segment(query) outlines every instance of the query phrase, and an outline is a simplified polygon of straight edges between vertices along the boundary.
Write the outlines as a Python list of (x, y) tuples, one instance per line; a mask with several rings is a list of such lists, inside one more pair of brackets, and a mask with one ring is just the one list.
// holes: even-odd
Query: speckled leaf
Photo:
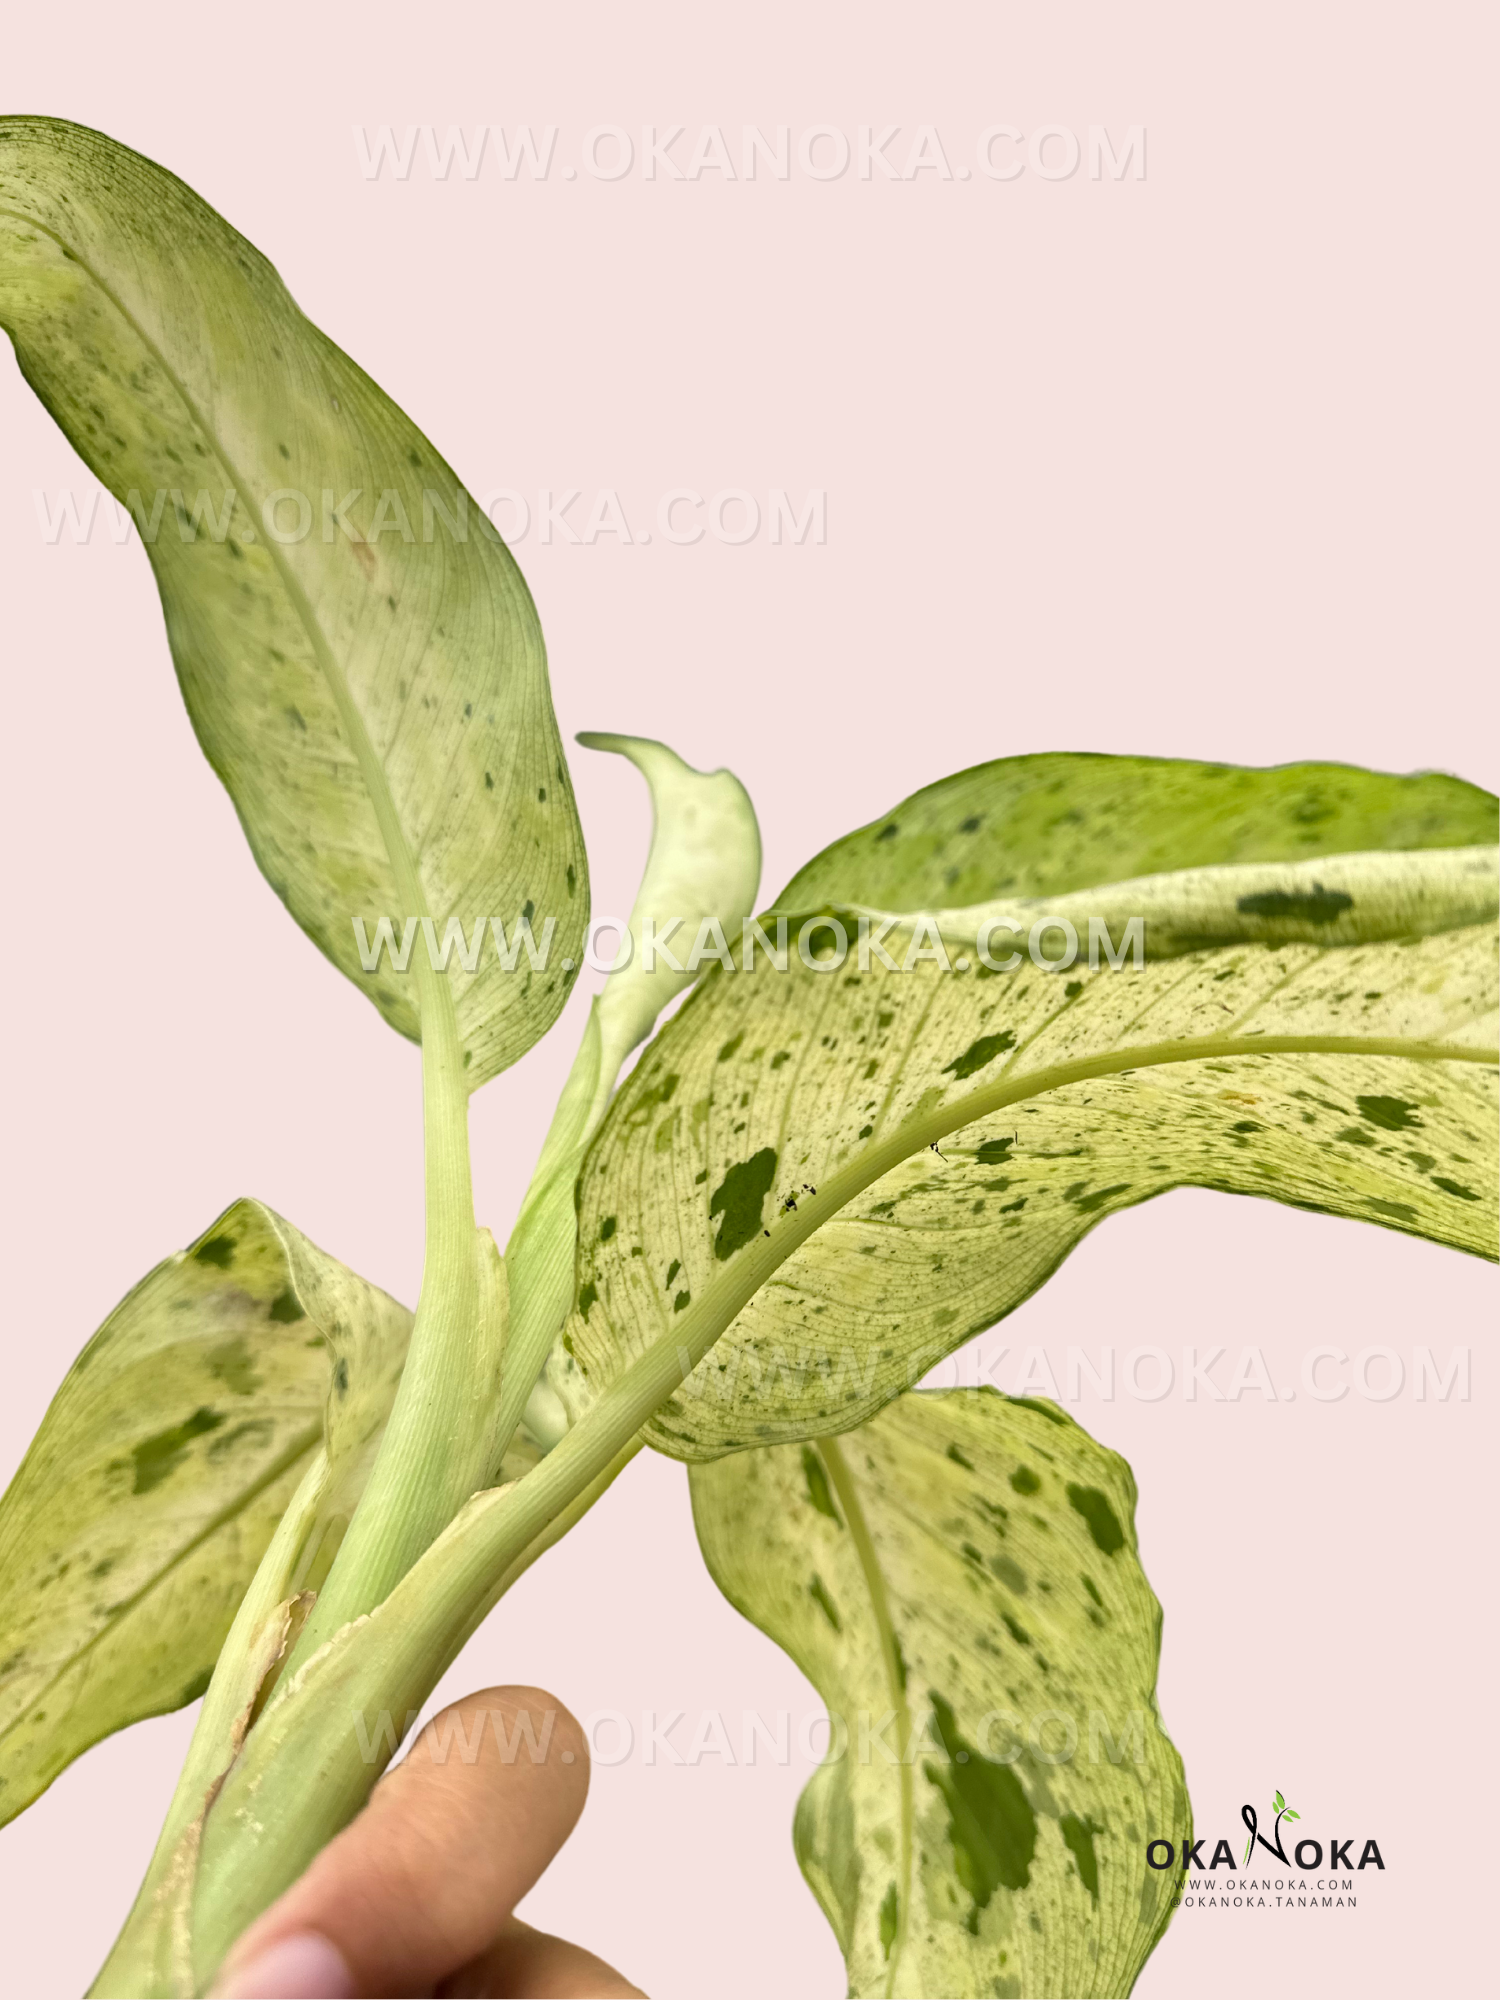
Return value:
[(707, 1565), (732, 1604), (792, 1655), (831, 1710), (832, 1753), (801, 1795), (794, 1828), (797, 1857), (841, 1944), (853, 1995), (1125, 1995), (1171, 1915), (1174, 1881), (1145, 1865), (1148, 1841), (1187, 1835), (1191, 1822), (1180, 1758), (1162, 1728), (1155, 1697), (1162, 1615), (1138, 1562), (1131, 1471), (1050, 1403), (1019, 1403), (984, 1390), (905, 1393), (864, 1426), (835, 1440), (746, 1451), (691, 1470), (694, 1516)]
[(491, 932), (471, 973), (448, 961), (471, 1088), (518, 1058), (560, 1012), (587, 915), (582, 835), (550, 700), (543, 644), (533, 601), (503, 542), (426, 438), (342, 351), (305, 319), (266, 260), (175, 177), (97, 133), (54, 120), (0, 118), (0, 323), (11, 335), (22, 371), (90, 468), (120, 501), (135, 493), (187, 708), (206, 754), (231, 794), (260, 867), (301, 926), (403, 1034), (418, 1034), (413, 975), (363, 970), (354, 923), (433, 919), (438, 944), (454, 919), (471, 947), (474, 925), (500, 919), (512, 946), (518, 917), (558, 924), (545, 970), (504, 970)]
[(860, 830), (833, 843), (797, 873), (774, 907), (791, 912), (844, 903), (901, 911), (977, 905), (1005, 898), (1056, 897), (1108, 883), (1171, 871), (1263, 862), (1298, 862), (1329, 854), (1494, 845), (1497, 835), (1497, 800), (1479, 788), (1441, 773), (1395, 776), (1325, 762), (1257, 769), (1180, 760), (1050, 753), (994, 760), (931, 784)]
[[(603, 1125), (581, 1173), (579, 1293), (549, 1377), (575, 1413), (655, 1339), (676, 1339), (691, 1362), (718, 1328), (729, 1326), (647, 1432), (656, 1446), (684, 1458), (849, 1428), (1025, 1299), (1103, 1216), (1178, 1185), (1211, 1186), (1358, 1217), (1490, 1256), (1496, 1251), (1496, 875), (1494, 850), (1335, 857), (1308, 864), (1217, 870), (1214, 896), (1197, 873), (1189, 900), (1210, 932), (1239, 922), (1249, 881), (1260, 939), (1110, 967), (980, 973), (970, 949), (941, 970), (941, 946), (917, 919), (885, 940), (900, 970), (814, 967), (713, 971), (643, 1056)], [(1334, 908), (1332, 947), (1307, 942), (1309, 901)]]
[(0, 1821), (15, 1817), (83, 1749), (130, 1722), (180, 1706), (202, 1694), (233, 1615), (295, 1487), (327, 1438), (327, 1479), (290, 1587), (315, 1587), (331, 1561), (395, 1391), (411, 1322), (405, 1308), (331, 1259), (260, 1203), (241, 1200), (195, 1244), (161, 1263), (110, 1315), (67, 1375), (0, 1506)]

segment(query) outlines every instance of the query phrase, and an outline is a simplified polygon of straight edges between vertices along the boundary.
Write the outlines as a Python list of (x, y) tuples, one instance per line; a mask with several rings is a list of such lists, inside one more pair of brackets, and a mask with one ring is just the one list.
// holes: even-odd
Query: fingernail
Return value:
[(356, 1991), (353, 1977), (342, 1954), (327, 1938), (313, 1931), (285, 1935), (256, 1955), (235, 1967), (228, 1978), (213, 1988), (214, 2000), (350, 2000)]

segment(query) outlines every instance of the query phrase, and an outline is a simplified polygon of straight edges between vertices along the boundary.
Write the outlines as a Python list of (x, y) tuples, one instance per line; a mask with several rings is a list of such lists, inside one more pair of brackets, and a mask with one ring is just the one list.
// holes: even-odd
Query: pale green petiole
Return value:
[(481, 1307), (483, 1245), (474, 1221), (468, 1133), (468, 1099), (450, 989), (444, 975), (423, 964), (418, 973), (421, 1002), (427, 1235), (423, 1275), (410, 1349), (384, 1440), (346, 1537), (293, 1657), (294, 1668), (342, 1625), (378, 1604), (473, 1491), (486, 1482), (493, 1419), (480, 1391), (486, 1372), (493, 1378), (503, 1328), (483, 1325)]

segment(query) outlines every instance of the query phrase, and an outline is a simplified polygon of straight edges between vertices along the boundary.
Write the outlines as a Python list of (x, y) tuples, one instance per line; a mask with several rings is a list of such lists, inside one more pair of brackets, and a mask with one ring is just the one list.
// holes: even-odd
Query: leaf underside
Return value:
[(1098, 1995), (1126, 1993), (1171, 1914), (1173, 1882), (1144, 1866), (1147, 1841), (1182, 1838), (1191, 1823), (1179, 1756), (1162, 1729), (1155, 1699), (1161, 1613), (1138, 1563), (1130, 1469), (1050, 1404), (1020, 1404), (988, 1390), (907, 1393), (839, 1440), (756, 1449), (690, 1468), (695, 1520), (707, 1565), (731, 1602), (789, 1653), (827, 1702), (845, 1753), (824, 1764), (802, 1794), (794, 1831), (798, 1861), (840, 1940), (852, 1995)]

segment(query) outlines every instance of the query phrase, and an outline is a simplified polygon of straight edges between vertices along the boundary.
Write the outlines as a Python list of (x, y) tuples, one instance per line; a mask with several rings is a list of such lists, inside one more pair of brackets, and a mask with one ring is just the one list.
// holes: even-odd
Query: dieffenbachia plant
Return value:
[[(472, 1210), (466, 1103), (555, 1023), (581, 956), (589, 902), (585, 857), (533, 604), (508, 551), (426, 438), (295, 306), (267, 262), (177, 180), (97, 134), (47, 120), (0, 120), (0, 313), (23, 372), (94, 473), (140, 518), (188, 711), (268, 879), (314, 942), (423, 1053), (427, 1240), (414, 1315), (252, 1201), (241, 1201), (142, 1281), (81, 1352), (0, 1508), (0, 1814), (10, 1818), (103, 1734), (203, 1696), (189, 1755), (146, 1881), (95, 1990), (134, 1995), (202, 1992), (234, 1939), (359, 1808), (378, 1774), (354, 1719), (416, 1710), (507, 1586), (580, 1518), (642, 1442), (686, 1462), (704, 1558), (730, 1600), (790, 1652), (826, 1700), (835, 1741), (796, 1813), (795, 1847), (861, 1994), (1124, 1994), (1170, 1917), (1171, 1881), (1142, 1867), (1145, 1841), (1190, 1830), (1182, 1768), (1155, 1708), (1160, 1613), (1137, 1556), (1130, 1471), (1051, 1403), (919, 1387), (930, 1365), (1022, 1302), (1106, 1214), (1187, 1183), (1270, 1197), (1496, 1255), (1496, 799), (1454, 778), (1061, 755), (1000, 759), (932, 785), (814, 858), (753, 924), (760, 840), (744, 787), (635, 738), (586, 739), (639, 765), (656, 813), (629, 960), (604, 983), (504, 1254)], [(621, 1068), (670, 1000), (692, 987), (621, 1084)]]

